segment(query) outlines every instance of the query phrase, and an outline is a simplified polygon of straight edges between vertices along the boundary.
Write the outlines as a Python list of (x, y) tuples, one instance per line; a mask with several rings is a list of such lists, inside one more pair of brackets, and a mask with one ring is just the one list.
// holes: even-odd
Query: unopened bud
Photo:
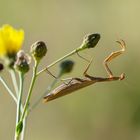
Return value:
[(29, 70), (29, 65), (31, 60), (29, 55), (28, 57), (27, 53), (26, 55), (25, 52), (22, 50), (20, 50), (17, 54), (17, 58), (15, 64), (14, 63), (14, 68), (18, 71), (22, 72), (23, 73), (27, 73)]
[(80, 47), (79, 49), (78, 47), (78, 50), (82, 50), (88, 48), (94, 48), (100, 39), (100, 34), (96, 33), (97, 34), (89, 34), (85, 36), (82, 44)]
[(61, 68), (60, 72), (60, 75), (71, 72), (73, 68), (74, 64), (74, 62), (70, 60), (64, 60), (66, 61), (62, 61), (60, 65), (60, 70)]
[(33, 56), (35, 60), (39, 60), (46, 55), (47, 51), (47, 47), (45, 43), (42, 41), (38, 41), (36, 42), (31, 46), (31, 50), (32, 56)]

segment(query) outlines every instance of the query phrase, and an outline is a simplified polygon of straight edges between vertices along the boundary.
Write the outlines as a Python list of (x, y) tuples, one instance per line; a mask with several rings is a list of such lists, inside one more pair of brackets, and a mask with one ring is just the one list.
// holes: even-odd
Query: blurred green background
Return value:
[[(80, 54), (90, 59), (93, 55), (94, 61), (89, 71), (90, 74), (94, 76), (107, 76), (102, 64), (102, 62), (109, 53), (115, 50), (119, 49), (115, 41), (119, 39), (124, 39), (127, 45), (127, 49), (125, 53), (113, 61), (110, 65), (115, 75), (118, 75), (123, 72), (126, 74), (126, 80), (108, 83), (99, 83), (83, 89), (72, 94), (46, 104), (40, 103), (38, 107), (29, 115), (28, 119), (26, 135), (26, 140), (140, 140), (140, 87), (139, 83), (140, 61), (140, 6), (140, 0), (68, 0), (10, 0), (0, 0), (0, 26), (7, 23), (17, 28), (23, 28), (25, 31), (25, 39), (23, 48), (28, 52), (32, 43), (38, 40), (42, 40), (46, 42), (49, 50), (47, 55), (42, 62), (40, 66), (40, 69), (79, 46), (86, 33), (101, 33), (101, 39), (96, 48), (82, 52), (83, 53)], [(16, 108), (15, 104), (1, 84), (0, 87), (0, 139), (8, 140), (12, 140), (14, 136), (14, 129)], [(53, 78), (43, 73), (37, 81), (32, 98), (33, 103), (43, 92), (49, 83)], [(75, 61), (76, 64), (73, 71), (70, 75), (65, 75), (63, 78), (75, 76), (81, 77), (87, 63), (82, 60), (76, 55), (70, 58)], [(29, 85), (31, 76), (31, 72), (26, 76), (25, 91), (25, 95)], [(50, 69), (53, 73), (57, 74), (58, 69), (58, 65), (57, 65)], [(6, 79), (10, 85), (11, 80), (8, 74), (4, 73)]]

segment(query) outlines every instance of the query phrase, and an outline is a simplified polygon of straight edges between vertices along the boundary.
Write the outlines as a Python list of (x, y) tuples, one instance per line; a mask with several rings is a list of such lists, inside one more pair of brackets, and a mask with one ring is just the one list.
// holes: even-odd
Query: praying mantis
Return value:
[(118, 40), (120, 41), (115, 41), (118, 43), (121, 48), (120, 50), (113, 52), (109, 55), (107, 56), (103, 62), (105, 69), (108, 75), (108, 77), (96, 77), (90, 76), (87, 72), (93, 60), (93, 59), (90, 61), (85, 70), (83, 74), (84, 76), (84, 78), (80, 78), (74, 77), (76, 78), (71, 78), (71, 79), (68, 84), (64, 83), (57, 87), (44, 97), (44, 102), (46, 102), (47, 104), (47, 102), (58, 98), (71, 93), (78, 90), (93, 84), (100, 82), (107, 82), (119, 80), (123, 80), (125, 78), (125, 74), (123, 73), (119, 76), (114, 76), (108, 65), (108, 62), (112, 61), (115, 58), (121, 54), (125, 51), (126, 45), (124, 41), (122, 40)]

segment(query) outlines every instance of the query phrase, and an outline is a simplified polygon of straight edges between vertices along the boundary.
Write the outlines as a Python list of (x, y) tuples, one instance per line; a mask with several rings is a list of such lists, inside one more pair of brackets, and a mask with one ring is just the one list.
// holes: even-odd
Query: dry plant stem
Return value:
[(35, 65), (33, 69), (33, 74), (32, 79), (29, 90), (25, 104), (23, 111), (23, 113), (20, 120), (23, 121), (24, 118), (27, 110), (28, 110), (28, 107), (31, 96), (32, 92), (35, 82), (35, 81), (37, 77), (36, 72), (37, 74), (37, 69), (39, 62), (40, 61), (35, 61)]
[(7, 90), (11, 97), (14, 99), (15, 103), (17, 103), (17, 100), (14, 94), (7, 84), (1, 76), (0, 75), (0, 80), (4, 86)]

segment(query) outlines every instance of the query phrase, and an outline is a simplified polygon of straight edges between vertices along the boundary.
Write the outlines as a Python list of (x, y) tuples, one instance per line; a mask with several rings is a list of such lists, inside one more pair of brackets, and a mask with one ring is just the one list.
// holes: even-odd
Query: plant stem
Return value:
[[(11, 75), (12, 80), (15, 90), (17, 98), (19, 93), (18, 86), (16, 76), (15, 70), (9, 70), (9, 71)], [(21, 136), (21, 140), (24, 140), (25, 131), (26, 127), (26, 120), (28, 119), (24, 119), (23, 122), (23, 128)], [(21, 103), (21, 112), (23, 112), (23, 107)], [(19, 76), (20, 78), (20, 73)]]
[(31, 96), (32, 92), (35, 82), (37, 75), (36, 76), (37, 70), (37, 69), (39, 62), (38, 61), (36, 62), (35, 60), (35, 65), (33, 69), (33, 74), (32, 79), (28, 93), (27, 97), (23, 111), (22, 115), (20, 120), (23, 121), (24, 118), (27, 110), (28, 108), (29, 103)]
[(21, 137), (17, 136), (16, 135), (15, 140), (20, 140), (20, 138)]
[(73, 51), (58, 59), (49, 65), (48, 66), (37, 73), (37, 76), (41, 74), (41, 73), (45, 71), (56, 64), (57, 63), (70, 56), (74, 54), (80, 50), (76, 49), (74, 50)]
[(30, 113), (33, 109), (35, 109), (45, 95), (48, 94), (49, 91), (53, 88), (57, 81), (58, 81), (59, 77), (55, 79), (54, 80), (51, 85), (47, 88), (46, 92), (42, 94), (43, 95), (39, 97), (41, 98), (37, 99), (37, 101), (29, 108), (28, 112)]
[(14, 99), (15, 103), (17, 103), (17, 100), (14, 94), (8, 86), (7, 84), (1, 76), (0, 75), (0, 80), (4, 86), (7, 90), (11, 97)]
[(22, 101), (21, 103), (23, 90), (24, 74), (20, 72), (19, 73), (19, 77), (20, 83), (19, 92), (17, 106), (17, 119), (16, 123), (18, 124), (19, 120), (20, 120), (21, 112), (21, 105)]
[(18, 93), (19, 91), (17, 82), (15, 72), (15, 70), (9, 70), (9, 71), (11, 75), (12, 80), (15, 90), (17, 98), (18, 97)]
[(21, 135), (21, 140), (24, 140), (26, 130), (26, 126), (27, 118), (26, 116), (23, 120), (23, 129)]
[(16, 132), (16, 128), (20, 120), (21, 115), (21, 111), (22, 101), (21, 103), (22, 99), (23, 88), (24, 78), (24, 73), (20, 72), (19, 73), (19, 80), (20, 84), (18, 97), (17, 106), (16, 120), (15, 134), (15, 140), (19, 140), (20, 136), (17, 136)]

